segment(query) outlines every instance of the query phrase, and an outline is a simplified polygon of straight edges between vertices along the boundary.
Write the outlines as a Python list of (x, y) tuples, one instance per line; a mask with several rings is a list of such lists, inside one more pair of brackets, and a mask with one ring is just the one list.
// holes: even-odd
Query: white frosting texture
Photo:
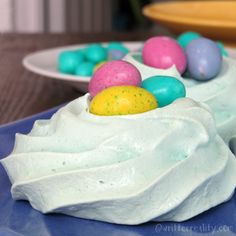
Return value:
[(31, 132), (27, 135), (17, 134), (13, 153), (2, 161), (12, 183), (12, 195), (14, 199), (27, 199), (34, 208), (44, 213), (57, 212), (79, 217), (123, 224), (140, 224), (151, 220), (160, 221), (182, 221), (190, 218), (229, 199), (233, 194), (236, 184), (236, 162), (235, 158), (216, 131), (214, 120), (207, 107), (187, 98), (178, 100), (171, 105), (140, 114), (123, 116), (109, 116), (105, 117), (93, 115), (88, 112), (89, 95), (88, 94), (68, 104), (60, 110), (49, 120), (40, 120), (35, 123)]
[(175, 66), (171, 67), (172, 68), (166, 70), (158, 69), (151, 67), (147, 66), (140, 62), (141, 54), (132, 53), (128, 55), (123, 59), (133, 64), (138, 68), (141, 73), (143, 80), (149, 77), (157, 75), (162, 75), (173, 76), (177, 78), (185, 84), (186, 88), (186, 96), (195, 100), (196, 101), (203, 102), (207, 104), (213, 112), (218, 132), (227, 144), (232, 140), (234, 140), (235, 151), (236, 149), (236, 61), (233, 59), (224, 56), (221, 70), (217, 77), (211, 80), (204, 82), (194, 80), (190, 78), (184, 78), (180, 75)]

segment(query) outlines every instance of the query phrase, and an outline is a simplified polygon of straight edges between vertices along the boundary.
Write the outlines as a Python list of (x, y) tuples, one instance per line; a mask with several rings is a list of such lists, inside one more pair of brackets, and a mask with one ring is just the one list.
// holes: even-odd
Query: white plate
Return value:
[[(80, 44), (78, 45), (73, 45), (69, 46), (61, 47), (45, 50), (40, 51), (30, 54), (23, 58), (23, 64), (25, 68), (37, 74), (39, 74), (49, 78), (63, 81), (68, 83), (72, 85), (79, 90), (85, 92), (87, 91), (87, 88), (90, 77), (84, 77), (66, 74), (60, 73), (57, 69), (57, 60), (59, 53), (65, 50), (73, 50), (86, 47), (89, 44)], [(125, 46), (131, 51), (135, 51), (141, 48), (143, 42), (123, 42), (124, 46)], [(236, 59), (236, 49), (231, 48), (227, 48), (228, 53), (229, 51), (230, 56)], [(108, 43), (103, 43), (104, 47)]]
[[(60, 52), (67, 50), (73, 50), (86, 47), (89, 44), (81, 44), (77, 45), (74, 45), (62, 47), (39, 51), (34, 53), (32, 53), (23, 58), (23, 63), (24, 67), (30, 71), (43, 76), (48, 77), (52, 79), (61, 80), (65, 82), (69, 83), (81, 91), (86, 92), (87, 90), (88, 83), (90, 79), (90, 77), (84, 77), (66, 74), (60, 73), (57, 68), (57, 59)], [(123, 42), (123, 45), (127, 47), (130, 51), (134, 51), (138, 50), (142, 46), (142, 42)], [(102, 43), (105, 47), (108, 43)]]

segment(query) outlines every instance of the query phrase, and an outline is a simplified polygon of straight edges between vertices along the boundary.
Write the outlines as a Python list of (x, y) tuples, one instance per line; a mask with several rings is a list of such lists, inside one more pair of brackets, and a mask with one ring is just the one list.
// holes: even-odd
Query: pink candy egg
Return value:
[(161, 69), (165, 69), (169, 68), (173, 65), (175, 65), (180, 74), (181, 74), (185, 71), (187, 62), (185, 52), (177, 42), (177, 41), (169, 37), (161, 36), (157, 36), (149, 39), (144, 43), (144, 46), (142, 52), (143, 60), (144, 64), (148, 65), (149, 66)]
[(129, 63), (121, 60), (115, 60), (106, 63), (102, 65), (99, 69), (97, 69), (89, 83), (89, 92), (92, 97), (106, 88), (110, 87), (115, 86), (127, 85), (140, 86), (142, 81), (140, 73), (136, 67)]

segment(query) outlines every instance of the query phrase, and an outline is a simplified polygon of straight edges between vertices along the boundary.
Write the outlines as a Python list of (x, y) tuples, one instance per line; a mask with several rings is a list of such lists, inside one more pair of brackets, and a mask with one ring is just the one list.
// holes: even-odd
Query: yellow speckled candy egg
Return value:
[(93, 68), (93, 73), (97, 71), (96, 70), (100, 68), (101, 66), (107, 62), (108, 61), (103, 61), (95, 65), (94, 70)]
[(114, 86), (106, 89), (97, 94), (92, 100), (90, 104), (89, 110), (92, 114), (104, 116), (121, 115), (136, 114), (145, 112), (154, 109), (158, 107), (157, 101), (151, 93), (144, 89), (139, 87), (133, 86)]

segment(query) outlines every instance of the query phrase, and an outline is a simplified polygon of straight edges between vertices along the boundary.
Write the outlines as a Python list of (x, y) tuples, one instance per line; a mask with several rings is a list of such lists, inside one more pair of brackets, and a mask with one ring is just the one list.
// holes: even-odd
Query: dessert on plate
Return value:
[[(186, 98), (190, 89), (201, 85), (185, 86), (180, 75), (185, 70), (187, 59), (182, 55), (181, 63), (169, 69), (155, 69), (144, 66), (130, 56), (131, 63), (120, 60), (111, 61), (104, 64), (95, 72), (89, 85), (89, 93), (73, 101), (55, 113), (51, 119), (36, 121), (31, 131), (28, 135), (17, 134), (14, 148), (11, 154), (1, 161), (7, 173), (12, 184), (11, 192), (14, 200), (28, 200), (33, 207), (43, 213), (55, 212), (83, 218), (103, 221), (112, 223), (132, 225), (144, 223), (150, 221), (182, 221), (187, 220), (209, 209), (230, 199), (234, 192), (236, 185), (236, 162), (235, 157), (218, 133), (211, 111), (208, 105)], [(206, 92), (207, 88), (202, 88), (202, 97), (209, 96)], [(180, 57), (177, 52), (171, 59), (178, 61)], [(227, 62), (223, 67), (228, 74)], [(142, 81), (145, 73), (150, 77)], [(219, 84), (212, 88), (217, 91)], [(198, 83), (189, 80), (189, 83)]]
[[(227, 56), (227, 52), (222, 48), (222, 61), (216, 70), (216, 74), (211, 78), (194, 78), (196, 73), (190, 74), (187, 67), (187, 72), (179, 71), (175, 64), (173, 64), (167, 68), (155, 67), (144, 64), (143, 61), (142, 54), (138, 52), (134, 52), (127, 55), (123, 60), (130, 62), (138, 68), (141, 74), (143, 80), (156, 75), (160, 75), (171, 76), (179, 79), (186, 87), (186, 96), (200, 102), (203, 102), (208, 105), (213, 113), (215, 119), (218, 132), (227, 144), (236, 137), (236, 98), (235, 94), (236, 82), (236, 61), (233, 59)], [(189, 62), (194, 61), (196, 66), (200, 56), (190, 50), (199, 45), (199, 41), (203, 38), (196, 39), (191, 37), (198, 37), (190, 32), (190, 35), (186, 34), (180, 36), (180, 43), (186, 50), (191, 49), (187, 52), (191, 55), (187, 57), (188, 61), (186, 64), (193, 64)], [(201, 50), (201, 46), (206, 53), (202, 59), (202, 64), (204, 64), (210, 68), (212, 68), (216, 65), (209, 65), (213, 60), (211, 55), (206, 49), (207, 45), (200, 45), (200, 49), (198, 48), (195, 50)], [(186, 36), (190, 36), (193, 41), (191, 42), (186, 42)], [(186, 44), (193, 43), (194, 40), (196, 45), (189, 45), (193, 47), (188, 48)], [(201, 70), (201, 64), (195, 68)], [(195, 57), (195, 60), (191, 60), (192, 58)], [(234, 144), (234, 145), (236, 149), (236, 144)]]
[(121, 224), (140, 224), (151, 220), (158, 221), (184, 221), (229, 199), (233, 194), (236, 184), (236, 161), (229, 149), (217, 133), (212, 115), (205, 106), (186, 98), (180, 99), (168, 106), (138, 114), (114, 116), (102, 116), (94, 115), (88, 112), (89, 102), (88, 94), (68, 104), (68, 105), (60, 110), (49, 120), (40, 120), (36, 122), (31, 132), (27, 135), (17, 135), (15, 147), (11, 155), (2, 161), (12, 183), (12, 198), (18, 200), (28, 200), (32, 207), (44, 213), (56, 212), (83, 218), (92, 219)]

